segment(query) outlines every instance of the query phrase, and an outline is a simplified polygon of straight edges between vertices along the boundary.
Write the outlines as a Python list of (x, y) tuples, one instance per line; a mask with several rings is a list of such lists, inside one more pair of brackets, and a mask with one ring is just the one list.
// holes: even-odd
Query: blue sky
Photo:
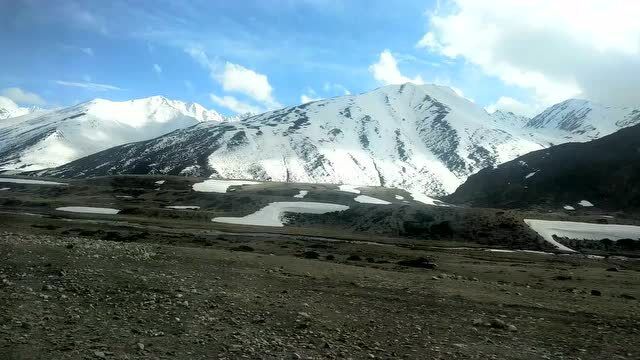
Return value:
[[(228, 115), (245, 109), (262, 110), (300, 103), (303, 95), (308, 99), (364, 92), (385, 84), (407, 79), (452, 86), (481, 106), (488, 106), (506, 98), (524, 104), (553, 102), (536, 95), (542, 81), (524, 83), (519, 76), (508, 78), (494, 62), (488, 65), (478, 53), (477, 47), (456, 43), (455, 32), (445, 21), (455, 25), (455, 16), (479, 9), (465, 9), (464, 0), (449, 2), (403, 0), (399, 2), (363, 0), (302, 0), (182, 1), (172, 0), (52, 1), (0, 0), (0, 48), (4, 50), (0, 60), (0, 89), (16, 88), (38, 98), (41, 106), (64, 106), (98, 97), (119, 100), (159, 95), (187, 101), (194, 101)], [(387, 60), (376, 74), (371, 65), (381, 62), (381, 55)], [(530, 71), (527, 67), (511, 64), (521, 71)], [(16, 98), (27, 104), (33, 97)], [(434, 41), (424, 40), (430, 32)], [(498, 47), (491, 55), (500, 53)]]

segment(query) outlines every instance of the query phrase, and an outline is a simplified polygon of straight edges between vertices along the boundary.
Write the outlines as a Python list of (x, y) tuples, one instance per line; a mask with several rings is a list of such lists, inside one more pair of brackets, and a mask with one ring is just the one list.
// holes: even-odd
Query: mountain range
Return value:
[(207, 109), (196, 103), (187, 103), (158, 96), (120, 102), (97, 99), (71, 107), (47, 111), (30, 111), (9, 106), (4, 108), (4, 113), (22, 115), (5, 119), (0, 121), (0, 170), (29, 171), (59, 166), (117, 145), (154, 138), (178, 129), (185, 128), (203, 122), (221, 122), (225, 120), (219, 113)]
[(553, 106), (531, 120), (505, 111), (489, 114), (482, 108), (444, 86), (404, 84), (386, 86), (363, 94), (338, 97), (281, 109), (233, 121), (199, 121), (194, 125), (148, 140), (116, 146), (37, 174), (64, 177), (78, 177), (108, 175), (124, 173), (208, 176), (228, 178), (320, 183), (338, 183), (398, 187), (415, 193), (441, 196), (451, 193), (471, 175), (485, 168), (492, 168), (525, 154), (561, 143), (589, 141), (640, 122), (639, 109), (606, 107), (583, 100), (572, 99)]
[(493, 168), (484, 169), (473, 175), (452, 194), (446, 197), (446, 201), (480, 207), (511, 208), (526, 208), (542, 206), (571, 211), (584, 207), (593, 207), (616, 210), (625, 209), (640, 209), (640, 123), (592, 141), (581, 143), (566, 143), (527, 154)]

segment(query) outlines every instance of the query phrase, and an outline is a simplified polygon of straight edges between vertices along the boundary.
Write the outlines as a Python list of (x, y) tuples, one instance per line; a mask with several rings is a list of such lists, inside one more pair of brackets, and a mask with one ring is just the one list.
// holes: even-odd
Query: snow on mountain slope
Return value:
[(507, 124), (515, 128), (521, 128), (525, 126), (529, 122), (530, 118), (523, 116), (512, 113), (514, 112), (509, 112), (498, 110), (497, 110), (489, 115), (500, 123)]
[(419, 193), (434, 195), (450, 193), (471, 174), (485, 167), (493, 166), (534, 150), (543, 148), (546, 144), (529, 137), (524, 130), (505, 124), (490, 116), (480, 107), (443, 86), (406, 84), (386, 86), (367, 93), (322, 100), (266, 113), (235, 122), (201, 124), (148, 141), (116, 147), (43, 173), (56, 176), (71, 177), (126, 173), (180, 174), (238, 179), (336, 183), (398, 187)]
[(198, 104), (176, 101), (157, 96), (122, 102), (115, 102), (99, 99), (67, 108), (41, 113), (29, 114), (0, 121), (0, 170), (10, 170), (29, 171), (58, 166), (74, 160), (117, 145), (154, 138), (180, 128), (188, 127), (201, 122), (212, 121), (216, 122), (223, 121), (223, 117), (215, 111), (207, 110)]
[(0, 120), (12, 118), (24, 115), (35, 112), (41, 112), (42, 110), (35, 108), (30, 108), (20, 107), (14, 102), (10, 99), (6, 97), (0, 96)]
[(593, 140), (613, 133), (618, 130), (640, 123), (640, 107), (634, 108), (605, 106), (586, 100), (570, 99), (550, 107), (527, 122), (526, 128), (542, 136), (546, 136), (549, 140), (555, 144), (563, 143), (569, 141), (577, 141), (581, 142)]

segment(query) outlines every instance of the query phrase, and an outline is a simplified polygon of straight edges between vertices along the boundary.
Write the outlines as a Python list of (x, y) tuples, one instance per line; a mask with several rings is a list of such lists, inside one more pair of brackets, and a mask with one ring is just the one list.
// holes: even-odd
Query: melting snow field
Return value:
[(569, 205), (565, 205), (564, 207), (563, 205), (563, 209), (571, 211), (575, 210), (575, 208), (574, 207)]
[(330, 212), (348, 210), (349, 206), (328, 203), (306, 202), (274, 202), (261, 209), (254, 213), (241, 217), (217, 217), (211, 220), (215, 222), (248, 225), (279, 227), (283, 227), (284, 225), (282, 217), (284, 213), (290, 212), (293, 213), (301, 213), (322, 214)]
[(398, 200), (404, 200), (404, 197), (400, 195), (395, 195), (395, 199)]
[(412, 192), (411, 195), (413, 199), (414, 200), (423, 203), (423, 204), (441, 206), (445, 206), (447, 205), (442, 202), (441, 202), (421, 193), (417, 192)]
[(166, 181), (167, 180), (158, 180), (160, 181), (156, 181), (155, 184), (159, 185), (163, 185)]
[(200, 206), (188, 206), (184, 205), (186, 206), (165, 206), (165, 208), (179, 210), (195, 210), (200, 209)]
[(357, 189), (357, 186), (351, 185), (340, 185), (339, 188), (340, 191), (354, 193), (356, 194), (360, 194), (360, 190)]
[(200, 183), (197, 183), (192, 186), (193, 190), (201, 192), (209, 192), (226, 193), (231, 186), (249, 185), (254, 184), (259, 184), (259, 182), (243, 180), (227, 180), (209, 179), (211, 180), (206, 180)]
[(102, 214), (106, 214), (113, 215), (117, 214), (121, 211), (117, 209), (106, 208), (90, 207), (75, 207), (60, 207), (55, 210), (61, 211), (79, 213)]
[(544, 220), (524, 219), (525, 223), (540, 235), (547, 241), (555, 246), (560, 250), (573, 252), (575, 251), (559, 243), (553, 239), (553, 235), (560, 237), (567, 237), (572, 239), (601, 240), (606, 238), (614, 241), (625, 238), (637, 239), (640, 238), (640, 226), (624, 225), (600, 224), (562, 221), (550, 221)]
[(308, 193), (308, 191), (306, 190), (301, 190), (300, 189), (299, 194), (292, 196), (295, 198), (304, 198)]
[(49, 181), (37, 180), (24, 179), (8, 178), (0, 178), (0, 182), (16, 183), (21, 184), (43, 185), (53, 185), (57, 186), (64, 185), (68, 185), (65, 183), (53, 182)]
[(357, 202), (363, 203), (372, 204), (386, 205), (391, 204), (390, 202), (372, 197), (364, 195), (360, 195), (356, 197), (353, 199)]
[(0, 188), (0, 191), (6, 191), (11, 189), (9, 188), (5, 188), (7, 187), (3, 188)]
[(590, 202), (586, 200), (582, 200), (577, 204), (583, 207), (593, 207), (594, 205)]
[(526, 179), (527, 179), (533, 176), (538, 172), (536, 171), (534, 172), (532, 172), (526, 175), (525, 178)]

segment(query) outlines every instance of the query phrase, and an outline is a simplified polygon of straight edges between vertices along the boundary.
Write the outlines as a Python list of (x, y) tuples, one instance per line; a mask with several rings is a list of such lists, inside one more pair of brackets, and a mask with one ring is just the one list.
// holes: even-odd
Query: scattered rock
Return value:
[(601, 296), (601, 292), (599, 290), (593, 289), (592, 289), (590, 293), (592, 294), (590, 295), (597, 296)]
[(622, 294), (618, 297), (631, 300), (635, 300), (637, 298), (633, 296), (628, 294)]
[(328, 255), (327, 256), (326, 254), (325, 259), (330, 261), (335, 260), (335, 256), (330, 254)]
[(320, 256), (320, 254), (315, 251), (305, 251), (302, 255), (303, 258), (310, 259), (318, 259)]
[(246, 245), (239, 245), (241, 246), (233, 247), (229, 250), (233, 251), (248, 252), (253, 252), (254, 250), (255, 249), (251, 247)]
[(572, 278), (572, 276), (564, 275), (559, 275), (552, 278), (555, 280), (562, 280), (560, 281), (571, 280)]
[(611, 268), (607, 268), (606, 271), (613, 272), (617, 272), (620, 270), (616, 267), (609, 267)]
[(360, 256), (358, 255), (353, 254), (349, 256), (346, 260), (351, 261), (360, 261), (362, 260)]
[(409, 267), (413, 267), (429, 269), (434, 269), (438, 266), (436, 264), (432, 262), (428, 259), (423, 257), (419, 257), (419, 258), (408, 260), (402, 260), (397, 262), (398, 265)]

